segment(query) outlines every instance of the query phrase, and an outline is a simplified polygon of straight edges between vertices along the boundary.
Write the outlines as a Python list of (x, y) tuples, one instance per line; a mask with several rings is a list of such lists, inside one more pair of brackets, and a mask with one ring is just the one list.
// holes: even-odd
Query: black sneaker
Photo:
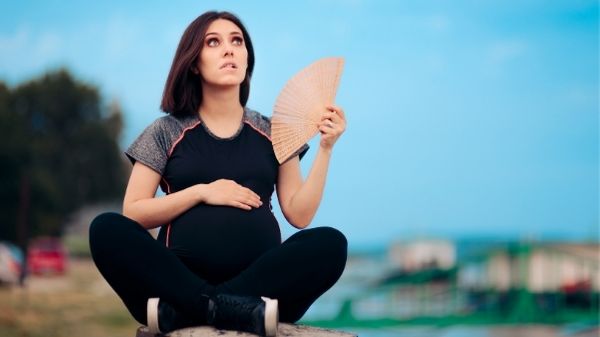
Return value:
[(182, 315), (176, 312), (174, 308), (167, 303), (157, 298), (150, 298), (147, 302), (147, 323), (149, 332), (155, 334), (168, 333), (175, 330), (193, 326), (193, 322)]
[(278, 300), (264, 297), (235, 296), (235, 295), (220, 294), (213, 297), (209, 302), (209, 314), (208, 323), (219, 329), (230, 330), (243, 331), (269, 337), (276, 336), (278, 323)]

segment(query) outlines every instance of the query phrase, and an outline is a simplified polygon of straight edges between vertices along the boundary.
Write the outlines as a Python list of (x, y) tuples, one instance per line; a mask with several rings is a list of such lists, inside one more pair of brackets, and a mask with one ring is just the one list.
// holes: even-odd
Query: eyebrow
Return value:
[[(233, 31), (229, 33), (230, 36), (235, 35), (241, 35), (239, 36), (244, 35), (241, 32), (235, 31)], [(220, 36), (220, 34), (216, 32), (209, 32), (205, 34), (205, 38), (206, 37), (210, 35), (215, 35)]]

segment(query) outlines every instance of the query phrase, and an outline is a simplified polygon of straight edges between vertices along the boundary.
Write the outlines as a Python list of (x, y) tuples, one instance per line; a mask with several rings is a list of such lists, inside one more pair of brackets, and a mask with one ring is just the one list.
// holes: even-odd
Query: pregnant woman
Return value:
[[(305, 229), (312, 221), (321, 200), (333, 146), (345, 129), (345, 117), (342, 108), (329, 106), (319, 126), (321, 138), (308, 178), (302, 179), (299, 161), (309, 147), (305, 145), (281, 164), (276, 159), (270, 138), (270, 119), (246, 107), (255, 59), (250, 36), (239, 19), (229, 12), (207, 12), (195, 19), (186, 29), (178, 46), (165, 86), (161, 107), (167, 114), (150, 124), (125, 152), (133, 166), (123, 203), (123, 214), (105, 213), (96, 217), (90, 226), (90, 244), (93, 258), (100, 272), (122, 300), (134, 318), (157, 333), (198, 325), (212, 325), (221, 329), (241, 330), (264, 336), (275, 336), (278, 322), (297, 322), (313, 302), (338, 280), (344, 270), (347, 254), (347, 240), (340, 231), (327, 227)], [(284, 217), (300, 230), (282, 243), (279, 226), (271, 210), (271, 198), (275, 188)], [(161, 227), (157, 241), (146, 230)], [(159, 185), (166, 195), (155, 196)]]

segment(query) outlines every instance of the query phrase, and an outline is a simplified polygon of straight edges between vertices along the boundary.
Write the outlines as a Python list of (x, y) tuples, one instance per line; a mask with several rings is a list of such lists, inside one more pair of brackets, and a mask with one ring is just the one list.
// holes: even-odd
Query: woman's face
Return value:
[(248, 54), (242, 32), (239, 27), (232, 22), (224, 19), (217, 19), (211, 23), (206, 32), (204, 44), (201, 50), (199, 60), (197, 66), (201, 74), (204, 83), (213, 85), (228, 86), (241, 84), (245, 77), (247, 66), (247, 62)]

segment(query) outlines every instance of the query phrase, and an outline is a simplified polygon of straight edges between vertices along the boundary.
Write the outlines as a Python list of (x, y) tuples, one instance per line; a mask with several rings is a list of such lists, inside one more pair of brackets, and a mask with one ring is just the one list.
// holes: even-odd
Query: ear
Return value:
[(197, 75), (199, 74), (197, 73), (199, 73), (197, 68), (196, 66), (192, 66), (190, 69), (192, 73), (193, 73)]

